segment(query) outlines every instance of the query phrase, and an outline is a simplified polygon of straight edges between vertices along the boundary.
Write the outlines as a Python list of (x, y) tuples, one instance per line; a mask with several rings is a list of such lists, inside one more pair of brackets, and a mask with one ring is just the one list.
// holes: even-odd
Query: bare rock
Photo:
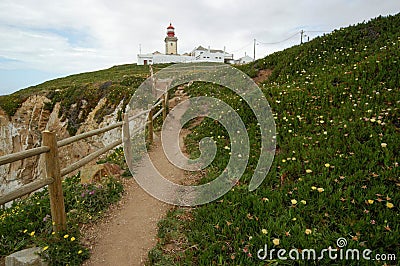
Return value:
[(39, 255), (37, 254), (41, 249), (38, 247), (32, 247), (34, 248), (25, 249), (14, 253), (6, 257), (5, 262), (5, 266), (47, 266), (48, 264), (49, 263), (43, 261)]
[(109, 163), (93, 165), (88, 165), (84, 166), (81, 170), (81, 183), (97, 183), (101, 181), (103, 177), (112, 176), (118, 178), (120, 177), (123, 171), (118, 165)]

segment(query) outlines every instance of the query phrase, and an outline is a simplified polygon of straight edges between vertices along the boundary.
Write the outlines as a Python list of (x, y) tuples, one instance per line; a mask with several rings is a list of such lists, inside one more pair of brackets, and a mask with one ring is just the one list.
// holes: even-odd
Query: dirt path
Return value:
[[(112, 209), (107, 216), (100, 223), (89, 229), (84, 229), (85, 234), (90, 243), (94, 243), (91, 258), (83, 264), (87, 266), (92, 265), (111, 265), (115, 266), (136, 265), (143, 265), (147, 259), (147, 254), (150, 249), (156, 245), (157, 225), (158, 222), (172, 206), (157, 200), (148, 194), (132, 179), (126, 183), (125, 188), (126, 192), (118, 206)], [(171, 164), (165, 156), (163, 150), (159, 134), (157, 134), (149, 152), (150, 158), (158, 170), (168, 179), (177, 183), (184, 183), (188, 178), (187, 173)], [(135, 175), (141, 175), (146, 176), (147, 169), (146, 162), (138, 165)], [(189, 131), (183, 131), (180, 143), (183, 143), (182, 139)]]

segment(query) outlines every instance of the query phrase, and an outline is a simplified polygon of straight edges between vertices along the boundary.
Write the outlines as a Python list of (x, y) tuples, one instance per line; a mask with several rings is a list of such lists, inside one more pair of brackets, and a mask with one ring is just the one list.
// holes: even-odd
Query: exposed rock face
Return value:
[(123, 171), (118, 165), (109, 163), (105, 163), (103, 164), (99, 164), (87, 166), (89, 165), (87, 165), (81, 168), (81, 183), (86, 183), (101, 182), (103, 177), (110, 176), (116, 177), (117, 178), (121, 176), (123, 172)]
[[(37, 96), (35, 95), (28, 98), (17, 111), (14, 116), (10, 117), (0, 109), (0, 156), (41, 146), (41, 132), (47, 129), (56, 132), (58, 141), (70, 136), (67, 130), (67, 120), (62, 121), (59, 117), (60, 103), (55, 104), (52, 113), (44, 108), (45, 103), (51, 101), (44, 96)], [(20, 186), (45, 175), (44, 168), (44, 162), (41, 156), (37, 156), (5, 165), (0, 166), (0, 195), (4, 194)], [(63, 168), (96, 150), (103, 147), (108, 144), (113, 142), (121, 137), (121, 129), (118, 128), (103, 134), (86, 139), (61, 148), (59, 151), (61, 168)], [(89, 114), (85, 121), (78, 130), (77, 134), (109, 125), (117, 121), (117, 114), (122, 105), (122, 102), (116, 107), (113, 113), (104, 117), (100, 124), (96, 123), (95, 115), (98, 110), (107, 104), (107, 99), (104, 98), (99, 101), (97, 105)], [(84, 102), (81, 108), (86, 108)]]
[(47, 266), (48, 264), (49, 263), (43, 261), (39, 255), (37, 253), (41, 251), (41, 248), (37, 247), (32, 247), (34, 248), (25, 249), (14, 253), (6, 257), (5, 262), (5, 266)]

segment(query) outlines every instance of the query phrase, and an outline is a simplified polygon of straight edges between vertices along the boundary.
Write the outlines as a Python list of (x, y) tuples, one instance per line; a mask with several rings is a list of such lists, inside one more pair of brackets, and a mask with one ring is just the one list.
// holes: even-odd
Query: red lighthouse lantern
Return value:
[(173, 37), (175, 36), (174, 29), (174, 28), (171, 23), (170, 24), (167, 28), (167, 36), (169, 37)]

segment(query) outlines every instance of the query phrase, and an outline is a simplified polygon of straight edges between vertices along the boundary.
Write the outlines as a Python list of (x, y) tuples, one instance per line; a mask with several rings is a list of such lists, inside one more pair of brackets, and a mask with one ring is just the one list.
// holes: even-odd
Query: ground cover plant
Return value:
[[(159, 225), (159, 243), (149, 254), (151, 265), (298, 265), (397, 265), (400, 253), (399, 215), (400, 185), (399, 150), (400, 142), (400, 15), (385, 17), (380, 17), (368, 22), (341, 29), (303, 44), (271, 55), (239, 68), (253, 77), (261, 70), (271, 70), (271, 76), (260, 85), (273, 111), (277, 132), (277, 147), (274, 162), (263, 184), (255, 192), (248, 192), (248, 183), (258, 160), (259, 134), (255, 117), (239, 97), (228, 90), (213, 84), (195, 83), (188, 87), (187, 92), (192, 96), (215, 96), (232, 106), (241, 117), (247, 128), (251, 144), (251, 152), (246, 173), (235, 187), (219, 200), (191, 210), (176, 207)], [(223, 128), (216, 122), (210, 119), (204, 119), (185, 140), (193, 157), (199, 156), (198, 143), (204, 137), (213, 137), (219, 149), (216, 159), (207, 169), (207, 173), (200, 182), (207, 182), (222, 172), (229, 158), (229, 140)], [(372, 250), (371, 258), (378, 254), (395, 254), (390, 259), (378, 261), (331, 259), (326, 255), (322, 260), (286, 260), (278, 259), (276, 250), (272, 258), (259, 259), (257, 254), (266, 244), (269, 250), (285, 249), (287, 258), (289, 250), (296, 249), (301, 259), (304, 249), (314, 249), (318, 251), (330, 248)], [(338, 242), (339, 237), (346, 239), (346, 246)]]
[(110, 177), (105, 177), (100, 183), (94, 184), (81, 184), (79, 174), (74, 176), (66, 178), (62, 183), (65, 200), (65, 205), (67, 216), (67, 230), (62, 232), (55, 233), (52, 229), (52, 221), (50, 215), (50, 207), (49, 196), (47, 188), (34, 194), (29, 198), (15, 202), (11, 207), (0, 210), (0, 245), (0, 258), (22, 249), (33, 246), (41, 247), (41, 256), (45, 259), (52, 265), (80, 265), (83, 261), (89, 257), (89, 250), (80, 243), (80, 225), (91, 222), (101, 217), (111, 203), (117, 202), (120, 198), (123, 191), (123, 185), (117, 179)]

